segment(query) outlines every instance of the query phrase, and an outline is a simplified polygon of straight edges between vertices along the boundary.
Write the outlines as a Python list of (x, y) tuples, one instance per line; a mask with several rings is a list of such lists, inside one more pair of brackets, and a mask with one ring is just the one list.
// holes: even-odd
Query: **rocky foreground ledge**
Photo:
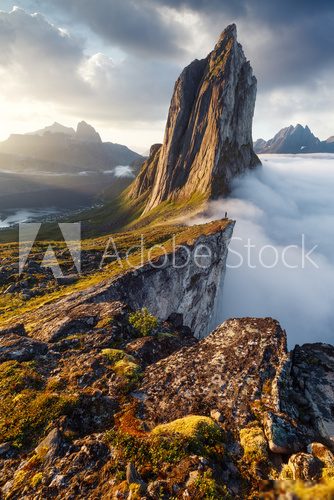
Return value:
[[(226, 220), (188, 229), (181, 236), (188, 250), (171, 250), (165, 266), (160, 269), (144, 264), (138, 269), (115, 274), (84, 289), (71, 292), (64, 288), (64, 295), (10, 317), (0, 329), (0, 494), (4, 499), (95, 498), (112, 499), (167, 499), (290, 498), (328, 499), (334, 496), (334, 346), (322, 344), (308, 344), (287, 352), (286, 335), (277, 321), (270, 318), (245, 318), (228, 320), (205, 338), (206, 325), (214, 307), (218, 287), (225, 270), (228, 243), (234, 224)], [(211, 249), (212, 257), (208, 267), (201, 268), (193, 264), (193, 258), (182, 268), (173, 268), (173, 258), (179, 266), (189, 252), (192, 257), (203, 243)], [(157, 254), (155, 262), (159, 263), (162, 257)]]
[(4, 498), (218, 498), (256, 498), (262, 495), (279, 495), (283, 498), (332, 498), (334, 469), (333, 440), (334, 373), (334, 347), (323, 344), (305, 345), (287, 353), (285, 333), (278, 322), (270, 318), (245, 318), (228, 320), (202, 341), (194, 337), (189, 327), (183, 326), (181, 314), (172, 314), (167, 321), (159, 321), (146, 310), (134, 311), (124, 303), (110, 301), (108, 315), (83, 330), (40, 341), (27, 336), (23, 329), (0, 331), (0, 380), (1, 402), (0, 430), (3, 441), (0, 445), (0, 482)]

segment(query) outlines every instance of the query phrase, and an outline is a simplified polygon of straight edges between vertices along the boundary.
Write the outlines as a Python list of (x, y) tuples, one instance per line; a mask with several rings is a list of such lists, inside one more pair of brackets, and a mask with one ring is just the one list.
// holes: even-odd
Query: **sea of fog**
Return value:
[(230, 248), (226, 278), (219, 296), (217, 310), (211, 326), (215, 326), (230, 317), (254, 316), (270, 316), (278, 319), (287, 332), (290, 348), (297, 343), (320, 342), (334, 343), (334, 155), (324, 154), (303, 155), (261, 155), (262, 167), (236, 181), (230, 198), (211, 203), (208, 214), (195, 222), (221, 218), (227, 210), (229, 218), (237, 220)]

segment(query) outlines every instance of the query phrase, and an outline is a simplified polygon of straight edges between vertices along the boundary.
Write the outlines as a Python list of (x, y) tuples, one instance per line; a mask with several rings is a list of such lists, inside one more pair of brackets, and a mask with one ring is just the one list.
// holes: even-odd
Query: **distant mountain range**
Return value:
[(92, 126), (83, 121), (78, 124), (76, 130), (62, 125), (56, 122), (52, 125), (28, 134), (13, 134), (5, 141), (0, 143), (0, 168), (18, 171), (41, 171), (73, 173), (86, 170), (93, 171), (104, 171), (119, 165), (130, 165), (134, 162), (140, 163), (144, 160), (142, 156), (123, 145), (102, 141), (100, 136)]
[(254, 149), (257, 154), (264, 153), (293, 154), (302, 153), (334, 153), (334, 136), (329, 137), (326, 141), (322, 141), (313, 134), (308, 126), (303, 127), (302, 125), (298, 124), (295, 126), (291, 125), (288, 127), (282, 129), (271, 139), (267, 141), (263, 139), (258, 139), (254, 144)]
[(109, 195), (116, 196), (129, 185), (145, 158), (123, 145), (106, 142), (102, 142), (100, 135), (92, 126), (83, 121), (78, 124), (76, 129), (64, 126), (56, 122), (52, 125), (36, 131), (25, 134), (12, 134), (7, 141), (0, 142), (0, 220), (2, 210), (18, 208), (40, 208), (73, 209), (90, 206), (103, 200), (105, 191)]

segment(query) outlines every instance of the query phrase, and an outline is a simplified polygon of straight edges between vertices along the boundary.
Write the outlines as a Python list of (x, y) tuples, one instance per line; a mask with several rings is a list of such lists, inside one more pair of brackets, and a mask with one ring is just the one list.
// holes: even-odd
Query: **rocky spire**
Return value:
[(83, 141), (89, 142), (100, 143), (102, 142), (101, 138), (99, 134), (92, 126), (88, 124), (84, 121), (82, 121), (77, 124), (76, 138)]
[(139, 177), (133, 184), (128, 195), (134, 199), (143, 194), (143, 185), (150, 193), (145, 210), (146, 212), (166, 200), (186, 199), (197, 193), (212, 198), (228, 193), (231, 179), (260, 163), (253, 150), (252, 141), (252, 122), (256, 96), (257, 83), (249, 63), (246, 59), (241, 46), (237, 41), (236, 27), (233, 23), (225, 29), (214, 49), (205, 59), (193, 61), (189, 66), (185, 68), (176, 82), (168, 116), (164, 140), (160, 150), (154, 149), (150, 157), (143, 166)]

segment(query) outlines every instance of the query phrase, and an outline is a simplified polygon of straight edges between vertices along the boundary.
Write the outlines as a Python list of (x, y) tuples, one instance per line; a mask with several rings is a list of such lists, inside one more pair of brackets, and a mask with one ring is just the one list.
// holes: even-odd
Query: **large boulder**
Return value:
[(271, 389), (280, 373), (288, 358), (286, 346), (286, 335), (277, 321), (270, 319), (244, 318), (226, 321), (205, 339), (190, 347), (184, 348), (152, 366), (146, 370), (141, 390), (147, 417), (154, 422), (168, 421), (191, 414), (209, 415), (212, 409), (218, 410), (224, 419), (233, 425), (241, 427), (254, 418), (252, 403), (260, 400), (264, 392), (268, 391), (267, 398), (271, 405), (277, 406), (276, 396)]
[(314, 430), (314, 439), (327, 442), (330, 446), (334, 446), (334, 346), (326, 344), (317, 343), (315, 344), (306, 344), (302, 346), (296, 346), (292, 354), (293, 366), (292, 372), (295, 384), (303, 394), (308, 404), (307, 411), (309, 418), (309, 424)]

